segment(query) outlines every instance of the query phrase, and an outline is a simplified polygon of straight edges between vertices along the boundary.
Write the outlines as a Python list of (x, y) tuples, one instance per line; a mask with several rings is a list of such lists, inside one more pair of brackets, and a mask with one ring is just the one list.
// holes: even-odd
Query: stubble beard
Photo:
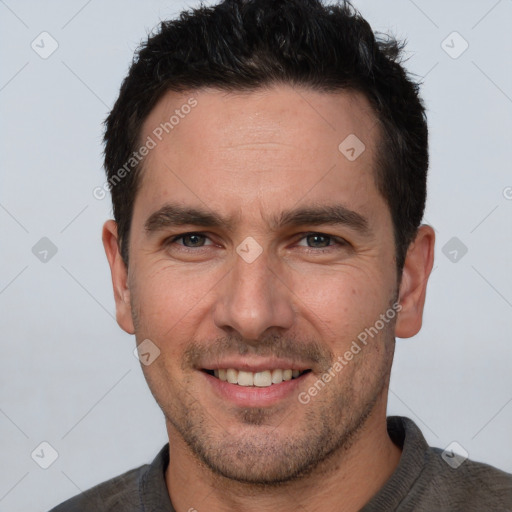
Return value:
[[(157, 378), (143, 367), (144, 373), (152, 394), (162, 410), (169, 425), (181, 437), (200, 466), (204, 467), (217, 477), (253, 486), (278, 487), (301, 479), (315, 472), (328, 472), (334, 458), (343, 456), (363, 431), (366, 423), (379, 401), (386, 400), (395, 342), (394, 335), (395, 321), (391, 321), (357, 356), (308, 404), (300, 404), (298, 400), (296, 407), (307, 407), (302, 420), (292, 432), (285, 436), (279, 426), (286, 426), (286, 413), (278, 421), (274, 410), (263, 408), (238, 408), (231, 425), (224, 425), (200, 404), (185, 387), (175, 382), (172, 391), (169, 385), (173, 380), (162, 363), (161, 373)], [(132, 313), (139, 329), (141, 314), (133, 308)], [(364, 363), (373, 357), (378, 363), (373, 366)], [(233, 425), (239, 426), (239, 434), (233, 431)], [(158, 366), (158, 360), (153, 364)]]
[[(242, 408), (237, 410), (231, 425), (223, 425), (219, 418), (204, 410), (200, 403), (187, 394), (182, 395), (180, 400), (171, 397), (163, 403), (159, 402), (169, 424), (181, 437), (200, 465), (208, 469), (216, 476), (233, 481), (254, 486), (278, 487), (299, 480), (315, 472), (329, 471), (333, 459), (343, 457), (360, 435), (377, 404), (386, 397), (394, 348), (394, 339), (390, 327), (380, 340), (374, 339), (384, 353), (377, 368), (367, 368), (353, 360), (351, 374), (337, 376), (309, 403), (304, 405), (297, 403), (296, 407), (306, 407), (302, 421), (291, 431), (285, 414), (276, 416), (275, 410), (261, 408)], [(342, 388), (335, 381), (344, 377)], [(288, 427), (288, 436), (283, 434), (283, 426)]]

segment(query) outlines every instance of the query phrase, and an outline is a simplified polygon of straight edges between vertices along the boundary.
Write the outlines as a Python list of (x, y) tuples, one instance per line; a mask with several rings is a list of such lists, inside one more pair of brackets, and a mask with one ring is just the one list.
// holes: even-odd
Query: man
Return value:
[(420, 330), (428, 277), (433, 266), (434, 231), (421, 223), (425, 203), (428, 156), (426, 119), (418, 88), (398, 63), (399, 47), (395, 40), (377, 41), (369, 25), (348, 4), (325, 6), (314, 0), (233, 0), (181, 14), (180, 19), (164, 23), (139, 51), (106, 123), (105, 162), (116, 218), (104, 224), (103, 241), (111, 270), (119, 326), (136, 337), (145, 378), (164, 414), (169, 440), (153, 462), (101, 484), (59, 506), (54, 511), (342, 511), (512, 511), (512, 476), (489, 466), (466, 460), (455, 470), (442, 459), (440, 449), (429, 448), (417, 426), (405, 417), (386, 418), (387, 393), (396, 337), (412, 337)]

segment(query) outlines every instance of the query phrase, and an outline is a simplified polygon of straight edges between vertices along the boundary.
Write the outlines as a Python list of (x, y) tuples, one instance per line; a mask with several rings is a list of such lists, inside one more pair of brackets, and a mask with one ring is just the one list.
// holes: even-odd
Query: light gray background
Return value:
[[(0, 302), (2, 337), (0, 365), (0, 511), (44, 511), (84, 489), (152, 459), (167, 440), (163, 417), (147, 388), (133, 351), (134, 339), (121, 331), (115, 321), (109, 271), (100, 240), (101, 223), (110, 216), (109, 197), (97, 201), (91, 191), (104, 183), (101, 154), (102, 122), (113, 103), (137, 45), (160, 20), (173, 16), (187, 4), (180, 1), (56, 1), (0, 0), (1, 64), (0, 68), (1, 150), (0, 224), (1, 230)], [(426, 220), (437, 229), (436, 265), (429, 284), (423, 331), (412, 340), (398, 340), (390, 394), (389, 413), (409, 416), (419, 424), (430, 443), (443, 448), (455, 440), (474, 458), (512, 472), (512, 237), (512, 176), (510, 171), (512, 126), (511, 1), (355, 0), (355, 4), (376, 30), (389, 31), (408, 39), (409, 70), (424, 78), (423, 95), (427, 104), (431, 136), (431, 165)], [(43, 440), (51, 444), (60, 456), (47, 470), (40, 468), (30, 455)], [(30, 46), (46, 30), (60, 45), (48, 59), (42, 59)], [(446, 53), (441, 43), (456, 30), (470, 45), (456, 60)], [(59, 251), (44, 264), (31, 251), (41, 237), (48, 237)], [(455, 236), (469, 249), (454, 263), (441, 250)], [(465, 44), (457, 35), (445, 41), (452, 56)]]

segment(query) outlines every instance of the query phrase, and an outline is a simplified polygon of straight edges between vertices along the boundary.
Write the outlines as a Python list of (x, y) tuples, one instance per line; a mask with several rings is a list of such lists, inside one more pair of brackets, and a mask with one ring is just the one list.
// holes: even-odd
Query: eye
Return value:
[[(206, 245), (212, 245), (212, 243), (207, 236), (201, 233), (194, 233), (187, 233), (179, 235), (174, 237), (167, 242), (170, 244), (175, 243), (181, 240), (182, 243), (176, 244), (189, 248), (198, 248), (202, 247)], [(211, 242), (208, 244), (205, 242)]]
[(334, 245), (348, 245), (343, 239), (334, 236), (321, 233), (307, 233), (302, 237), (297, 245), (304, 246), (312, 248), (323, 249), (330, 247)]

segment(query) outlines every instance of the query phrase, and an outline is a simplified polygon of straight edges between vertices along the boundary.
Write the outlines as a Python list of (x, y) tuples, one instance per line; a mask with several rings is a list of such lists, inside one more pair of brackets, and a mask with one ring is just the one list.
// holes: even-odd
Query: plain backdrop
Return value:
[[(91, 191), (105, 182), (102, 167), (102, 121), (113, 104), (136, 47), (159, 22), (196, 3), (177, 1), (78, 0), (58, 1), (1, 0), (0, 5), (1, 63), (0, 67), (1, 153), (0, 220), (1, 230), (0, 303), (2, 339), (0, 365), (0, 511), (44, 511), (94, 484), (152, 460), (167, 439), (162, 415), (149, 392), (133, 350), (136, 342), (116, 325), (109, 271), (100, 238), (102, 222), (111, 216), (110, 197), (98, 201)], [(428, 205), (425, 220), (437, 230), (436, 264), (429, 284), (423, 329), (414, 339), (398, 340), (390, 390), (389, 414), (405, 415), (417, 422), (430, 444), (443, 448), (455, 441), (475, 460), (483, 461), (512, 472), (512, 173), (512, 72), (511, 1), (355, 0), (355, 4), (375, 29), (408, 39), (406, 67), (424, 82), (422, 93), (428, 109), (431, 152)], [(48, 469), (41, 468), (37, 453), (52, 457), (54, 449), (59, 456)]]

